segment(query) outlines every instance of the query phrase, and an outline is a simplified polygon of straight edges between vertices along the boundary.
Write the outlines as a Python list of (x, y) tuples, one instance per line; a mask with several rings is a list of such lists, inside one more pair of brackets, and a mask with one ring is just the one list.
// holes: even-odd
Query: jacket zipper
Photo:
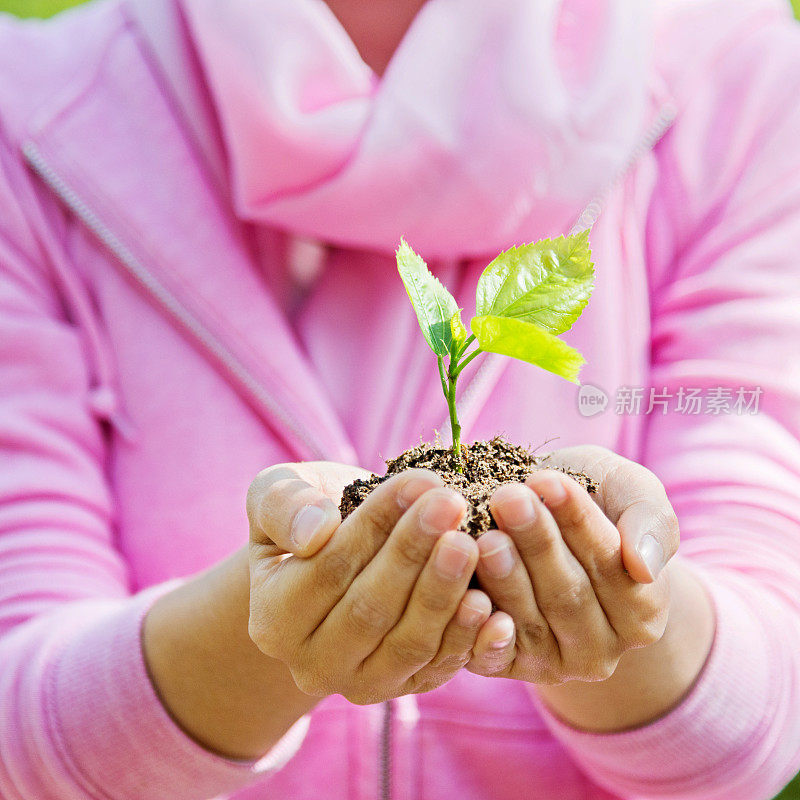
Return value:
[(48, 163), (37, 146), (32, 142), (26, 142), (21, 149), (25, 158), (39, 176), (76, 216), (116, 257), (121, 265), (175, 318), (188, 328), (201, 343), (267, 408), (318, 457), (323, 459), (327, 456), (315, 443), (313, 437), (298, 420), (281, 409), (241, 362), (232, 355), (203, 324), (196, 319), (139, 261), (129, 249)]
[(631, 152), (628, 158), (604, 189), (592, 199), (581, 213), (569, 233), (574, 234), (591, 227), (595, 222), (601, 213), (603, 206), (611, 192), (645, 153), (650, 151), (672, 125), (677, 114), (677, 106), (671, 101), (667, 101), (662, 106), (654, 121)]
[(391, 800), (392, 794), (392, 741), (393, 707), (392, 700), (383, 702), (383, 709), (382, 726), (379, 757), (380, 761), (378, 793), (380, 800)]
[[(593, 197), (577, 218), (569, 233), (574, 234), (591, 227), (597, 220), (609, 195), (639, 159), (655, 145), (672, 125), (677, 115), (677, 108), (672, 101), (667, 101), (662, 106), (656, 117), (624, 163), (602, 191)], [(473, 378), (469, 383), (459, 401), (462, 416), (467, 416), (475, 398), (496, 369), (500, 357), (487, 354), (478, 368)], [(449, 418), (441, 423), (440, 429), (449, 429)]]

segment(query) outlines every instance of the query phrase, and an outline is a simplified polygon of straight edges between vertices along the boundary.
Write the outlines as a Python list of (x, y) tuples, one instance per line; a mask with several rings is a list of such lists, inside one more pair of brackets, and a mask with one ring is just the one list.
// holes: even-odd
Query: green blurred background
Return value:
[[(77, 4), (83, 0), (0, 0), (0, 11), (6, 11), (21, 16), (33, 17), (38, 16), (50, 16), (64, 9)], [(800, 774), (779, 796), (776, 800), (800, 800)], [(796, 14), (800, 19), (800, 0), (790, 0)], [(731, 3), (737, 0), (730, 0)]]
[(49, 16), (73, 5), (77, 5), (80, 0), (0, 0), (0, 11), (4, 11), (21, 16)]

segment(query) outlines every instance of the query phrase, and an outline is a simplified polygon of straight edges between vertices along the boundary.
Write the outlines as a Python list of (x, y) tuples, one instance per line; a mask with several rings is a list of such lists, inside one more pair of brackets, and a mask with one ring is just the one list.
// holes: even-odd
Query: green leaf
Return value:
[(450, 319), (451, 343), (450, 347), (452, 356), (458, 350), (467, 338), (467, 330), (463, 323), (461, 316), (461, 309), (458, 309), (454, 315)]
[(451, 323), (452, 318), (460, 312), (454, 298), (429, 271), (423, 259), (402, 239), (396, 254), (398, 269), (409, 297), (416, 312), (420, 327), (427, 342), (435, 354), (443, 357), (449, 353), (453, 336)]
[(557, 337), (533, 324), (517, 319), (490, 315), (474, 317), (471, 322), (471, 328), (477, 339), (481, 350), (501, 354), (534, 364), (558, 375), (574, 383), (579, 383), (578, 378), (581, 366), (586, 362), (583, 356), (576, 350)]
[(575, 235), (545, 240), (509, 249), (498, 256), (489, 264), (479, 279), (477, 290), (477, 311), (479, 316), (509, 317), (537, 325), (550, 333), (557, 335), (569, 330), (584, 309), (592, 293), (594, 272), (588, 238), (589, 234), (587, 230)]

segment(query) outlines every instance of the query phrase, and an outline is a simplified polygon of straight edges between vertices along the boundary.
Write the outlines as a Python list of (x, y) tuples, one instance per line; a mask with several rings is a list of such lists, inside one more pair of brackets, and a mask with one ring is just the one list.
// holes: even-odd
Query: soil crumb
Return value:
[(386, 462), (387, 472), (381, 476), (374, 474), (370, 479), (358, 479), (345, 488), (340, 505), (340, 511), (343, 519), (359, 506), (373, 489), (388, 478), (407, 469), (418, 468), (428, 469), (440, 475), (446, 485), (461, 493), (469, 503), (468, 514), (461, 528), (475, 538), (497, 525), (489, 509), (488, 501), (498, 486), (512, 482), (523, 482), (532, 471), (546, 467), (558, 470), (572, 477), (590, 493), (597, 492), (597, 485), (584, 473), (544, 464), (546, 456), (537, 456), (529, 449), (513, 444), (498, 436), (489, 441), (480, 441), (462, 446), (463, 462), (463, 473), (456, 472), (456, 458), (451, 449), (445, 447), (439, 442), (421, 444)]

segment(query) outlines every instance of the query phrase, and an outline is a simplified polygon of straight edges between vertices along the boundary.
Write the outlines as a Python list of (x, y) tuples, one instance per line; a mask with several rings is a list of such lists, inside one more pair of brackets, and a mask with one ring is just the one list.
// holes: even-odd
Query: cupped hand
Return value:
[[(567, 466), (590, 475), (600, 486), (596, 495), (589, 495), (575, 480), (551, 468), (535, 472), (523, 483), (500, 486), (491, 499), (491, 509), (500, 530), (489, 531), (478, 540), (480, 557), (476, 575), (498, 609), (482, 629), (467, 669), (478, 674), (515, 678), (542, 684), (604, 680), (611, 676), (624, 652), (656, 643), (664, 633), (669, 611), (669, 570), (662, 569), (677, 550), (679, 539), (677, 520), (660, 481), (648, 469), (597, 446), (566, 448), (552, 453), (543, 466)], [(501, 629), (509, 636), (504, 646), (491, 647)]]
[(445, 683), (470, 660), (479, 629), (490, 617), (491, 603), (485, 592), (467, 587), (478, 560), (477, 542), (457, 529), (467, 509), (463, 497), (443, 486), (439, 477), (425, 470), (409, 470), (379, 485), (343, 523), (336, 505), (343, 486), (366, 472), (328, 463), (279, 465), (261, 472), (249, 489), (247, 506), (250, 525), (250, 637), (265, 654), (286, 663), (299, 689), (318, 697), (337, 693), (357, 704), (373, 703), (413, 692), (427, 691)]

